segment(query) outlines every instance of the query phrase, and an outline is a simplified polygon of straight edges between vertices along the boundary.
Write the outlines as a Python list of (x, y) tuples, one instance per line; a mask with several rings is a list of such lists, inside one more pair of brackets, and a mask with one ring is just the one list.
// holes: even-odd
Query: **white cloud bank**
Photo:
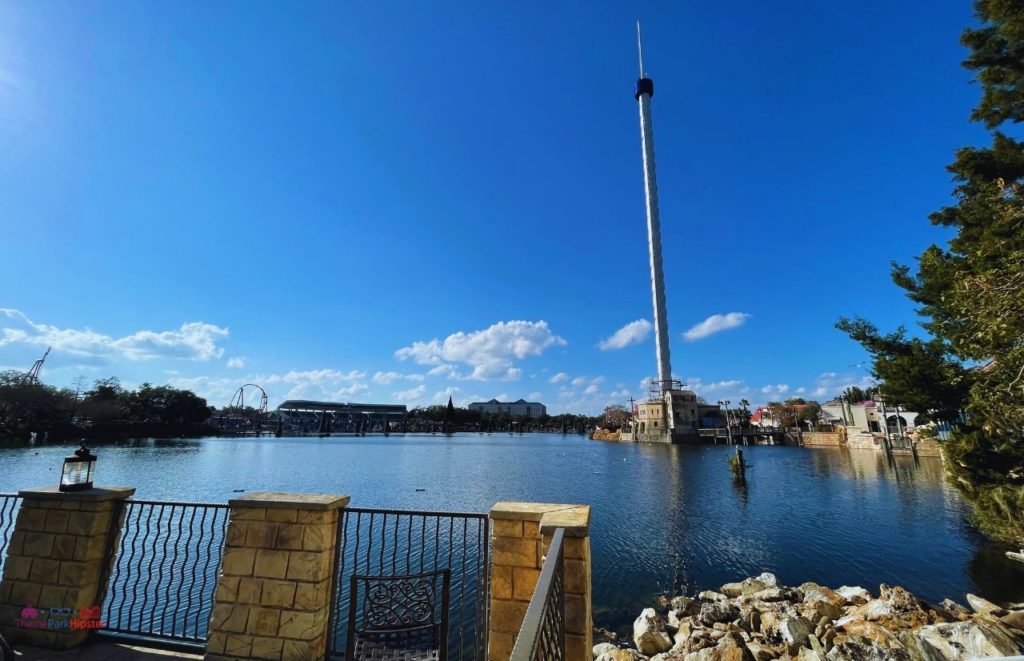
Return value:
[(243, 356), (238, 356), (230, 358), (227, 362), (227, 368), (244, 368), (246, 364), (247, 358)]
[(640, 343), (648, 337), (652, 329), (652, 323), (644, 319), (639, 319), (631, 322), (619, 329), (609, 337), (603, 340), (599, 344), (599, 348), (604, 351), (615, 350), (621, 349), (631, 345)]
[(736, 328), (744, 324), (751, 315), (746, 313), (736, 312), (730, 312), (725, 314), (715, 314), (702, 321), (683, 333), (683, 338), (687, 341), (693, 341), (705, 338), (716, 333), (731, 329)]
[(126, 336), (117, 338), (88, 329), (63, 329), (55, 326), (33, 322), (21, 311), (14, 309), (0, 309), (0, 337), (0, 347), (18, 343), (53, 347), (54, 351), (63, 352), (77, 356), (110, 359), (120, 358), (130, 360), (170, 359), (209, 360), (222, 357), (224, 350), (216, 343), (229, 335), (229, 329), (202, 322), (186, 322), (179, 329), (162, 331), (140, 330)]
[[(449, 378), (463, 378), (477, 380), (513, 380), (521, 377), (521, 371), (513, 361), (541, 355), (548, 348), (567, 344), (563, 338), (553, 334), (546, 321), (509, 321), (496, 323), (486, 329), (467, 333), (461, 331), (450, 335), (442, 341), (436, 338), (429, 341), (416, 341), (411, 346), (398, 349), (395, 353), (396, 359), (404, 361), (412, 358), (417, 364), (437, 366), (429, 373), (437, 375), (447, 370)], [(473, 367), (470, 375), (463, 375), (451, 367), (451, 363), (460, 363)]]

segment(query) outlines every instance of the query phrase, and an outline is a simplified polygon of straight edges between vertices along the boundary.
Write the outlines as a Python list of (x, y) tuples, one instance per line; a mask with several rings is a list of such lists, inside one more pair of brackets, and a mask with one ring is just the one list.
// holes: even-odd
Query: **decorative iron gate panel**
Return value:
[(403, 576), (450, 569), (450, 597), (448, 605), (448, 659), (455, 661), (483, 660), (486, 656), (487, 614), (489, 575), (489, 522), (486, 514), (412, 511), (348, 508), (343, 511), (339, 527), (334, 595), (332, 600), (330, 654), (332, 659), (344, 659), (349, 625), (352, 575), (375, 576)]
[(125, 518), (109, 579), (103, 609), (104, 627), (99, 633), (135, 638), (152, 638), (202, 646), (207, 637), (208, 623), (218, 576), (229, 512), (226, 504), (191, 503), (129, 500), (125, 502)]

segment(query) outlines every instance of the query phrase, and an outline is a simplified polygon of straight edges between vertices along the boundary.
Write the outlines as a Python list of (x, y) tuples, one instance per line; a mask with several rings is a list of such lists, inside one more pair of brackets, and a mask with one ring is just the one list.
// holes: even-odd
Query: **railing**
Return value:
[(21, 502), (21, 497), (16, 494), (0, 494), (0, 575), (2, 575), (3, 566), (5, 562), (7, 554), (7, 550), (14, 528), (17, 515)]
[[(487, 642), (487, 607), (489, 523), (486, 514), (430, 512), (349, 508), (343, 510), (339, 528), (336, 569), (332, 604), (329, 654), (332, 659), (344, 658), (349, 624), (352, 575), (379, 576), (419, 574), (444, 569), (450, 569), (450, 597), (446, 614), (448, 626), (448, 660), (485, 659)], [(364, 605), (357, 603), (357, 617)]]
[(530, 602), (509, 661), (562, 661), (565, 657), (565, 637), (564, 622), (565, 602), (564, 553), (563, 549), (564, 529), (558, 527), (553, 536), (535, 590)]
[(224, 504), (165, 502), (130, 500), (124, 503), (124, 522), (106, 593), (103, 617), (106, 626), (100, 632), (133, 638), (152, 638), (201, 646), (207, 638), (208, 621), (216, 586), (228, 517), (228, 506)]

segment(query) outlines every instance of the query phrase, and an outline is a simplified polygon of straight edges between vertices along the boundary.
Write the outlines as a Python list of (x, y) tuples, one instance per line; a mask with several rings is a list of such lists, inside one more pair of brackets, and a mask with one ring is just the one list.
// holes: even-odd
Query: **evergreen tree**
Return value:
[(976, 521), (985, 532), (1008, 541), (1024, 542), (1024, 143), (1007, 134), (1024, 122), (1024, 0), (975, 0), (979, 27), (966, 30), (960, 41), (971, 50), (963, 66), (975, 72), (983, 95), (971, 118), (984, 124), (992, 133), (990, 146), (961, 148), (949, 170), (953, 175), (955, 204), (931, 214), (931, 222), (956, 231), (946, 247), (931, 245), (919, 256), (916, 271), (905, 265), (893, 265), (893, 279), (917, 305), (931, 339), (908, 339), (902, 329), (885, 336), (865, 320), (841, 320), (839, 325), (872, 354), (874, 375), (882, 381), (882, 393), (907, 406), (948, 415), (961, 406), (969, 413), (969, 424), (955, 434), (946, 448), (950, 473), (975, 506)]

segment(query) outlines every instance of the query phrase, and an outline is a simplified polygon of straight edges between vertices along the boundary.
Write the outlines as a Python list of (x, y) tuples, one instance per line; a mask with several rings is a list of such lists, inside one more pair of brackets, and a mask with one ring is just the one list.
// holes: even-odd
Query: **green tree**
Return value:
[(954, 435), (945, 448), (952, 477), (974, 504), (976, 523), (990, 535), (1020, 544), (1024, 538), (1024, 323), (1024, 144), (1003, 132), (1024, 122), (1024, 2), (1020, 0), (975, 0), (978, 27), (966, 30), (960, 40), (971, 51), (963, 66), (975, 72), (983, 96), (971, 115), (993, 133), (990, 146), (960, 148), (948, 170), (953, 174), (955, 204), (931, 214), (931, 223), (951, 229), (955, 234), (945, 247), (931, 245), (919, 256), (916, 270), (906, 265), (893, 265), (893, 279), (917, 305), (930, 339), (908, 338), (902, 328), (886, 336), (865, 320), (841, 320), (840, 327), (869, 350), (883, 394), (908, 407), (945, 414), (966, 407), (970, 423)]

